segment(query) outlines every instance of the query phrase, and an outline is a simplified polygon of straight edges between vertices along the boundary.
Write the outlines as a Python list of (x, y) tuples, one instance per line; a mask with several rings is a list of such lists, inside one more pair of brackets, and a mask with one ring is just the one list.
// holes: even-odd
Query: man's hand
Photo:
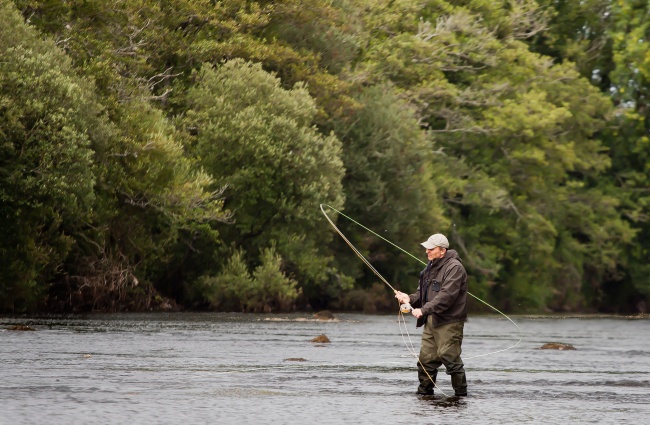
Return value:
[(412, 315), (417, 318), (421, 318), (423, 315), (421, 309), (417, 308), (412, 310)]
[(395, 297), (401, 304), (409, 303), (410, 300), (409, 295), (399, 291), (395, 291)]

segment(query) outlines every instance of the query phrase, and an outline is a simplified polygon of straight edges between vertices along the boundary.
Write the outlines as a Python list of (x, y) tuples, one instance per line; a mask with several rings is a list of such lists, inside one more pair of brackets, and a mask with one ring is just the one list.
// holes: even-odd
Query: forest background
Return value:
[[(144, 311), (154, 309), (200, 309), (257, 312), (328, 309), (372, 312), (396, 309), (393, 295), (332, 230), (318, 205), (329, 204), (417, 257), (425, 258), (419, 243), (435, 232), (445, 233), (468, 269), (471, 293), (508, 312), (590, 312), (645, 313), (650, 295), (650, 107), (650, 5), (642, 0), (284, 0), (280, 1), (142, 0), (0, 0), (0, 312)], [(392, 285), (408, 293), (415, 290), (421, 264), (371, 233), (327, 209), (349, 239)]]

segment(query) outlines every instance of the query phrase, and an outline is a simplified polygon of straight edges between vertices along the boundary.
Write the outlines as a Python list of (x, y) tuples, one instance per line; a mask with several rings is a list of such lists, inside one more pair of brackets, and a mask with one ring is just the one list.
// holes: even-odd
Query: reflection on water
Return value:
[[(432, 398), (417, 398), (415, 361), (408, 348), (409, 339), (417, 353), (420, 335), (412, 319), (407, 317), (409, 335), (402, 335), (396, 316), (338, 315), (338, 321), (322, 322), (310, 320), (308, 314), (264, 315), (169, 313), (165, 314), (123, 314), (36, 318), (0, 317), (0, 424), (170, 423), (257, 423), (261, 424), (346, 423), (358, 424), (485, 423), (645, 423), (650, 415), (650, 354), (649, 321), (606, 318), (513, 318), (521, 328), (522, 342), (511, 350), (487, 356), (473, 357), (508, 347), (521, 337), (517, 329), (505, 319), (494, 316), (472, 317), (465, 327), (464, 350), (470, 397), (463, 399), (447, 398), (438, 392)], [(537, 350), (546, 342), (563, 342), (577, 347), (575, 351)], [(453, 393), (447, 374), (439, 374), (439, 385), (444, 393)], [(16, 324), (30, 325), (36, 332), (5, 330)], [(324, 333), (332, 343), (319, 345), (308, 341)]]

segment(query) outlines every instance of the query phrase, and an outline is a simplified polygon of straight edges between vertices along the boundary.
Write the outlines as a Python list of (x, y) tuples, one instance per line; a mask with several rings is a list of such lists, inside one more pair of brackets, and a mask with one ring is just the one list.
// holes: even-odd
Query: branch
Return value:
[(541, 8), (535, 1), (527, 0), (510, 0), (512, 10), (510, 14), (511, 21), (513, 25), (512, 37), (516, 39), (527, 39), (532, 37), (548, 28), (549, 14), (548, 10)]
[(481, 273), (487, 275), (491, 275), (495, 276), (498, 272), (497, 270), (487, 269), (480, 266), (475, 262), (465, 246), (464, 241), (458, 233), (454, 232), (452, 236), (453, 239), (463, 252), (464, 256), (467, 260), (471, 267), (477, 270)]

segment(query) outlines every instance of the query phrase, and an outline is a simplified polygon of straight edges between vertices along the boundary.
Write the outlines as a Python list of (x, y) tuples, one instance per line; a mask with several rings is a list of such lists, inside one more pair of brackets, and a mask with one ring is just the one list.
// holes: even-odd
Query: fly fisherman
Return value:
[(450, 244), (443, 234), (434, 234), (421, 244), (425, 249), (429, 261), (427, 267), (420, 273), (418, 290), (410, 295), (396, 290), (395, 295), (399, 302), (413, 306), (412, 315), (417, 318), (417, 327), (424, 326), (418, 364), (418, 377), (420, 383), (416, 393), (422, 395), (432, 395), (439, 367), (444, 364), (446, 371), (451, 377), (451, 383), (457, 397), (467, 396), (467, 386), (464, 365), (460, 356), (463, 336), (464, 323), (467, 319), (467, 275), (457, 251), (448, 249)]

